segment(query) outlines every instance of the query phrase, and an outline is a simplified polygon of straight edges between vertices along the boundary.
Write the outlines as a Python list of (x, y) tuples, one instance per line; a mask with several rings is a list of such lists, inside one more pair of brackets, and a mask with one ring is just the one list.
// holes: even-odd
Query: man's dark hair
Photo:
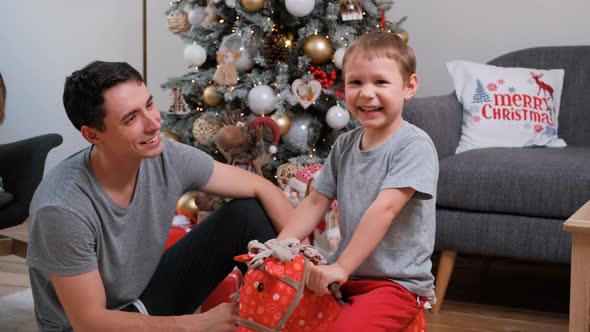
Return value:
[(137, 81), (139, 85), (144, 81), (140, 73), (127, 63), (123, 62), (114, 62), (94, 61), (80, 70), (74, 72), (66, 78), (63, 96), (63, 103), (68, 117), (74, 126), (79, 130), (84, 125), (103, 131), (105, 129), (104, 124), (105, 111), (104, 110), (104, 99), (103, 95), (106, 90), (121, 83), (129, 81)]

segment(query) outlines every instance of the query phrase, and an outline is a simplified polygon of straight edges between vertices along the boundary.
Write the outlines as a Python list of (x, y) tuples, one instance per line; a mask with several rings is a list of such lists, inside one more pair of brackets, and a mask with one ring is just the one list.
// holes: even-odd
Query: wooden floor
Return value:
[[(569, 283), (569, 266), (561, 265), (534, 264), (505, 260), (490, 261), (479, 257), (463, 257), (459, 255), (457, 261), (441, 313), (435, 315), (427, 312), (428, 327), (430, 332), (468, 331), (473, 332), (518, 332), (522, 331), (541, 332), (559, 332), (568, 330)], [(0, 261), (0, 296), (11, 294), (29, 288), (28, 272), (24, 259), (14, 256), (1, 256)], [(438, 258), (435, 253), (433, 260), (435, 269)]]

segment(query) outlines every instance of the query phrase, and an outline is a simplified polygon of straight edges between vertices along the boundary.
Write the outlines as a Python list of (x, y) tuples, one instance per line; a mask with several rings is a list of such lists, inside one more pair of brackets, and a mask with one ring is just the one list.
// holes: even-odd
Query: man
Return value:
[[(41, 331), (57, 330), (153, 330), (222, 331), (235, 329), (237, 308), (232, 304), (223, 304), (205, 313), (193, 314), (197, 307), (234, 266), (233, 256), (244, 252), (249, 241), (255, 238), (263, 241), (276, 236), (275, 228), (279, 231), (293, 207), (279, 189), (261, 177), (232, 166), (216, 162), (208, 155), (192, 147), (160, 138), (160, 116), (140, 74), (128, 64), (96, 61), (66, 78), (63, 101), (69, 119), (91, 146), (69, 157), (48, 173), (36, 191), (30, 210), (30, 231), (27, 261), (36, 306), (35, 313)], [(257, 199), (237, 199), (226, 204), (162, 254), (178, 197), (187, 190), (197, 190), (224, 197)]]

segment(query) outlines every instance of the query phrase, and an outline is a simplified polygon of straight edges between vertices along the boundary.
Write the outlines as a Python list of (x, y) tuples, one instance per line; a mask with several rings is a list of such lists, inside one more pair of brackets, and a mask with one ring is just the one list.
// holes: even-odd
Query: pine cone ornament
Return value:
[(291, 50), (285, 43), (286, 38), (279, 33), (273, 32), (266, 37), (264, 41), (263, 54), (269, 67), (274, 67), (278, 62), (282, 62), (286, 63), (290, 56)]

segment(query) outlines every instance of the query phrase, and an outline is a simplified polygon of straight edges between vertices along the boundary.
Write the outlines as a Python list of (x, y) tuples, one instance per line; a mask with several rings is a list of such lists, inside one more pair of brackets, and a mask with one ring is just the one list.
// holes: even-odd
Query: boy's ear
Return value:
[(83, 125), (80, 130), (82, 135), (90, 144), (97, 145), (100, 141), (100, 137), (101, 137), (100, 133), (97, 129), (90, 127), (86, 125)]
[(407, 100), (413, 97), (417, 91), (419, 84), (419, 80), (417, 74), (412, 74), (409, 79), (407, 84), (406, 84), (404, 96), (405, 100)]

